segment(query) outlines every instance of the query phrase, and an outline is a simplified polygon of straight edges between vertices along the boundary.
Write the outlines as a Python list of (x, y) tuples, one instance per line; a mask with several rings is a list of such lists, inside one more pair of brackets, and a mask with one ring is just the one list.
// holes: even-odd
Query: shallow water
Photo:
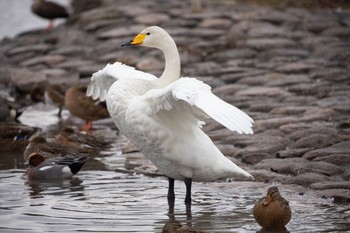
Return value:
[[(254, 182), (233, 182), (193, 183), (193, 200), (191, 216), (187, 213), (184, 203), (185, 190), (183, 182), (176, 182), (175, 191), (177, 195), (174, 211), (169, 211), (166, 195), (167, 189), (167, 181), (165, 177), (159, 176), (150, 176), (134, 172), (139, 167), (146, 163), (152, 171), (152, 166), (138, 153), (123, 155), (120, 151), (120, 145), (125, 142), (124, 138), (117, 135), (111, 127), (111, 122), (104, 121), (96, 124), (94, 134), (103, 135), (115, 141), (112, 149), (104, 152), (102, 156), (91, 158), (80, 172), (71, 180), (52, 182), (38, 182), (28, 181), (25, 175), (25, 170), (22, 165), (22, 155), (13, 153), (2, 154), (0, 162), (0, 232), (133, 232), (160, 232), (166, 223), (175, 219), (185, 225), (191, 226), (206, 232), (257, 232), (261, 228), (255, 223), (252, 213), (253, 206), (257, 199), (263, 196), (270, 184), (266, 184)], [(291, 222), (286, 227), (291, 232), (344, 232), (350, 230), (350, 206), (345, 204), (334, 204), (331, 199), (317, 198), (311, 190), (303, 190), (301, 196), (300, 189), (294, 186), (280, 186), (281, 193), (290, 203), (293, 213)], [(50, 135), (54, 135), (64, 124), (80, 124), (79, 120), (70, 118), (67, 112), (63, 111), (63, 120), (59, 121), (55, 115), (58, 110), (41, 106), (37, 106), (27, 110), (20, 119), (24, 123), (41, 127)]]

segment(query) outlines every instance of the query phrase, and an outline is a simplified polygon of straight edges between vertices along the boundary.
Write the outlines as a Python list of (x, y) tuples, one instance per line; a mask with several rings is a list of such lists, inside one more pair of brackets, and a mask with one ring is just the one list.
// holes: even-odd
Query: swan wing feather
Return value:
[(107, 64), (104, 68), (96, 72), (92, 75), (90, 84), (89, 84), (86, 92), (87, 96), (92, 96), (93, 99), (98, 99), (98, 98), (102, 101), (104, 101), (106, 97), (108, 91), (112, 84), (116, 81), (120, 79), (134, 78), (138, 79), (151, 80), (157, 79), (154, 75), (137, 70), (133, 67), (123, 64), (119, 62), (116, 62), (112, 64)]
[(180, 79), (171, 84), (167, 87), (163, 89), (154, 89), (148, 93), (148, 97), (151, 101), (153, 105), (153, 110), (158, 113), (161, 111), (169, 111), (173, 109), (182, 109), (184, 114), (189, 113), (193, 115), (196, 119), (200, 120), (204, 118), (210, 117), (232, 131), (235, 131), (239, 133), (252, 134), (253, 132), (252, 127), (253, 119), (241, 110), (222, 100), (212, 93), (210, 86), (194, 78), (180, 78)]

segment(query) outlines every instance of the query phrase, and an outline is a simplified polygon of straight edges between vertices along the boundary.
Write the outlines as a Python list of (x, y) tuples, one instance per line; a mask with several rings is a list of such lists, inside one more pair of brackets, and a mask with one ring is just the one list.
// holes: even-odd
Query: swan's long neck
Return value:
[(167, 40), (163, 41), (166, 42), (159, 48), (163, 51), (165, 59), (165, 68), (162, 75), (160, 77), (156, 82), (161, 86), (163, 87), (168, 85), (180, 78), (181, 65), (180, 61), (180, 57), (178, 52), (177, 47), (173, 39), (168, 35), (168, 36)]

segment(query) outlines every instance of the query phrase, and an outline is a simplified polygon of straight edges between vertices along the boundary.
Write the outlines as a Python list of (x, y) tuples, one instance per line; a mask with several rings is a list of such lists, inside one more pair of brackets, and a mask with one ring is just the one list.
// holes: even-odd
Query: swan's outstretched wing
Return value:
[[(194, 78), (181, 78), (164, 89), (154, 89), (145, 94), (144, 98), (149, 102), (156, 114), (164, 116), (164, 112), (171, 114), (172, 109), (181, 109), (181, 113), (186, 119), (186, 114), (190, 114), (199, 120), (209, 116), (224, 126), (231, 130), (239, 133), (252, 134), (253, 132), (252, 127), (253, 119), (246, 114), (246, 113), (222, 100), (212, 93), (210, 87), (202, 82)], [(174, 117), (169, 115), (169, 119)]]
[(105, 100), (107, 92), (112, 84), (119, 79), (131, 78), (151, 80), (157, 79), (154, 75), (137, 70), (133, 67), (128, 66), (118, 62), (113, 63), (115, 64), (107, 64), (103, 69), (96, 72), (92, 75), (90, 84), (89, 84), (86, 92), (87, 96), (92, 96), (94, 100), (98, 98), (102, 101)]

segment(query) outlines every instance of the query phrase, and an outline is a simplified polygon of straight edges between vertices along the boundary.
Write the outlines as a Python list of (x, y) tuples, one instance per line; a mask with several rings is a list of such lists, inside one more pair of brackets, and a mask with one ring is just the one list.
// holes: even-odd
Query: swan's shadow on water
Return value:
[(60, 196), (65, 195), (69, 192), (69, 196), (83, 196), (84, 194), (84, 187), (82, 184), (82, 180), (76, 177), (74, 177), (74, 178), (66, 180), (32, 180), (28, 179), (25, 183), (29, 186), (30, 190), (29, 195), (32, 198), (41, 198), (46, 195), (51, 195)]

